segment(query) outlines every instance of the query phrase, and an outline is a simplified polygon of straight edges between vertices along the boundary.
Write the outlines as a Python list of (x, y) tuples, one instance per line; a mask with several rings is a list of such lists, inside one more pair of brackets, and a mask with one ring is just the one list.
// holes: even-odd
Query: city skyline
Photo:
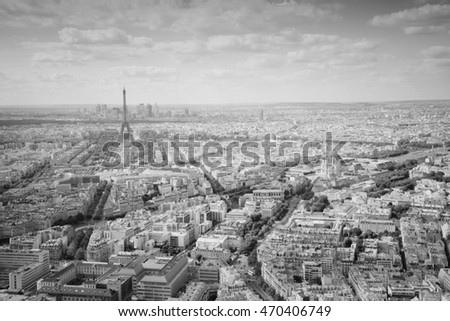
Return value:
[[(368, 301), (450, 302), (450, 97), (447, 89), (450, 78), (450, 0), (76, 0), (1, 0), (0, 5), (0, 275), (0, 299), (7, 308), (3, 314), (17, 317), (31, 312), (46, 319), (65, 315), (56, 309), (42, 311), (40, 302), (86, 302), (73, 318), (144, 316), (149, 317), (291, 317), (338, 316), (343, 311), (335, 301), (349, 301), (368, 312)], [(448, 304), (441, 303), (428, 310), (402, 312), (402, 317), (424, 318), (442, 313)], [(106, 309), (86, 309), (90, 301), (122, 301)], [(387, 304), (369, 316), (376, 319), (393, 317)], [(31, 309), (17, 309), (10, 301), (30, 301)], [(232, 301), (246, 301), (233, 309)], [(158, 302), (148, 307), (142, 301)]]
[(89, 104), (103, 102), (121, 102), (115, 96), (119, 88), (130, 87), (130, 103), (155, 102), (163, 104), (182, 104), (304, 102), (382, 101), (448, 99), (446, 84), (450, 79), (450, 49), (448, 45), (450, 8), (450, 1), (355, 1), (351, 0), (329, 1), (254, 1), (151, 1), (99, 2), (43, 1), (38, 4), (30, 1), (1, 1), (0, 6), (0, 38), (4, 45), (0, 51), (0, 98), (3, 105)]

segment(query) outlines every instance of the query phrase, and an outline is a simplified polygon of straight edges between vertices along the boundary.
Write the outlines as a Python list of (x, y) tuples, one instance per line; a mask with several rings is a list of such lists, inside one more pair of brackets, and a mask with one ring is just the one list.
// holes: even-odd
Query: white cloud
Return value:
[(448, 26), (443, 25), (445, 26), (413, 26), (405, 27), (403, 28), (405, 33), (405, 34), (410, 35), (429, 34), (433, 34), (440, 33), (447, 31), (448, 27)]
[(116, 28), (87, 30), (82, 30), (75, 28), (65, 28), (61, 30), (60, 29), (59, 34), (60, 38), (63, 43), (72, 44), (80, 44), (103, 43), (128, 43), (128, 36), (125, 31)]
[(57, 45), (49, 43), (47, 48), (44, 44), (40, 47), (45, 51), (40, 51), (33, 54), (31, 61), (34, 66), (41, 64), (66, 65), (75, 65), (86, 64), (90, 62), (107, 61), (112, 61), (126, 58), (127, 57), (132, 57), (141, 56), (148, 52), (148, 49), (142, 49), (124, 46), (115, 47), (76, 45), (69, 45), (61, 44)]
[(85, 81), (85, 79), (81, 79), (80, 77), (75, 75), (71, 72), (61, 71), (51, 72), (43, 70), (36, 70), (32, 73), (39, 82), (58, 83), (58, 84), (67, 83), (73, 84), (75, 82)]
[(32, 61), (33, 64), (47, 63), (60, 64), (81, 64), (89, 61), (110, 60), (122, 59), (128, 57), (135, 57), (142, 56), (149, 53), (153, 45), (152, 39), (145, 37), (134, 37), (128, 34), (124, 31), (116, 28), (100, 29), (90, 29), (64, 28), (59, 31), (60, 42), (50, 42), (26, 41), (19, 43), (22, 47), (29, 50), (38, 51), (33, 54)]
[(207, 70), (203, 71), (200, 75), (200, 79), (202, 79), (205, 81), (209, 81), (212, 79), (241, 79), (251, 77), (255, 75), (255, 73), (247, 70), (238, 69), (214, 68)]
[(0, 72), (0, 81), (1, 81), (3, 82), (8, 80), (10, 78), (8, 77), (2, 72)]
[(258, 33), (278, 30), (290, 27), (297, 27), (303, 23), (325, 19), (338, 19), (336, 5), (289, 1), (283, 6), (264, 0), (248, 0), (244, 1), (238, 0), (195, 0), (193, 1), (162, 1), (153, 7), (146, 25), (153, 30), (167, 29), (179, 32), (185, 32), (198, 33), (210, 35)]
[(406, 34), (417, 34), (432, 33), (445, 32), (450, 30), (450, 4), (427, 4), (420, 7), (413, 8), (400, 11), (385, 15), (375, 16), (370, 22), (371, 25), (376, 26), (401, 26)]
[(93, 60), (93, 56), (88, 54), (70, 50), (57, 50), (59, 51), (39, 52), (35, 53), (32, 58), (32, 63), (35, 64), (39, 63), (62, 64), (74, 64), (83, 63), (88, 61)]
[(38, 1), (38, 2), (30, 0), (26, 1), (5, 0), (0, 2), (0, 24), (16, 27), (22, 27), (30, 25), (35, 25), (43, 27), (53, 26), (57, 18), (58, 14), (55, 10), (54, 2), (52, 7), (52, 1)]
[(269, 40), (269, 36), (260, 35), (256, 34), (248, 34), (244, 35), (222, 35), (211, 37), (208, 40), (207, 46), (208, 50), (215, 51), (225, 51), (248, 50), (261, 50), (266, 49), (270, 45)]
[(310, 68), (320, 69), (335, 68), (357, 68), (367, 68), (385, 57), (379, 54), (375, 51), (378, 46), (378, 43), (365, 39), (352, 39), (333, 37), (328, 39), (328, 41), (315, 45), (288, 52), (287, 57), (288, 61), (293, 62), (306, 64)]
[(153, 43), (152, 39), (148, 37), (142, 36), (134, 37), (130, 37), (129, 35), (129, 42), (131, 45), (140, 46), (151, 46)]
[(313, 45), (322, 43), (333, 42), (334, 42), (340, 39), (337, 35), (321, 34), (303, 34), (305, 35), (301, 35), (301, 40), (302, 44), (307, 45)]
[(276, 50), (283, 47), (290, 46), (310, 46), (337, 42), (341, 39), (339, 36), (332, 34), (304, 34), (297, 30), (289, 28), (273, 33), (263, 34), (251, 33), (253, 34), (235, 35), (222, 35), (209, 37), (207, 43), (208, 50), (215, 51), (263, 51)]
[(279, 68), (285, 64), (286, 58), (284, 55), (270, 54), (259, 54), (250, 57), (245, 61), (237, 64), (237, 68), (249, 69), (272, 68)]
[(132, 66), (120, 66), (114, 67), (110, 69), (113, 75), (120, 77), (146, 78), (153, 77), (164, 78), (176, 75), (176, 68), (164, 68), (152, 66), (140, 66), (134, 65)]
[(129, 35), (123, 30), (117, 28), (99, 29), (88, 29), (84, 30), (75, 28), (65, 28), (59, 31), (59, 35), (62, 42), (66, 44), (120, 44), (143, 45), (148, 45), (152, 44), (151, 39), (146, 37), (133, 37)]
[(442, 46), (433, 46), (423, 50), (422, 53), (426, 58), (441, 59), (450, 59), (450, 47)]
[(296, 27), (306, 22), (328, 19), (338, 19), (338, 5), (303, 1), (290, 1), (281, 6), (269, 0), (193, 0), (189, 1), (173, 0), (133, 0), (121, 1), (99, 0), (94, 1), (88, 0), (42, 0), (38, 1), (30, 0), (1, 0), (0, 5), (0, 23), (12, 26), (25, 26), (29, 25), (48, 26), (69, 26), (81, 28), (103, 28), (111, 26), (144, 26), (152, 30), (171, 30), (184, 33), (223, 34), (260, 32), (277, 30), (288, 27)]
[(426, 67), (434, 71), (439, 71), (448, 73), (448, 69), (450, 66), (450, 47), (446, 46), (433, 46), (422, 50), (421, 54), (424, 58), (424, 63)]
[(184, 41), (175, 41), (159, 42), (155, 43), (152, 49), (156, 51), (170, 52), (177, 54), (192, 54), (204, 52), (205, 47), (204, 43), (200, 41), (190, 40)]

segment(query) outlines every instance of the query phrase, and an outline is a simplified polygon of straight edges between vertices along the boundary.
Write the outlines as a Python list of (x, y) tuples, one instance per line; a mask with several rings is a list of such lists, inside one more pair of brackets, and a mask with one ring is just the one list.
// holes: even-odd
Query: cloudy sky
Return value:
[(450, 98), (450, 0), (433, 1), (419, 0), (164, 0), (81, 1), (61, 0), (0, 0), (0, 104), (55, 104), (120, 103), (122, 85), (127, 86), (129, 103), (219, 103), (297, 101), (370, 101)]

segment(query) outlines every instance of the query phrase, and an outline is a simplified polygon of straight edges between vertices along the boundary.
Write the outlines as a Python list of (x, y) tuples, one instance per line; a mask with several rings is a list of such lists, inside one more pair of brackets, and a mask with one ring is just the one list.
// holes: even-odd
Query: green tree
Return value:
[(261, 213), (260, 213), (256, 215), (252, 215), (251, 218), (252, 222), (256, 222), (255, 223), (260, 221), (262, 217)]
[(364, 250), (364, 243), (363, 239), (359, 239), (359, 237), (356, 242), (356, 246), (357, 252), (363, 252)]
[(346, 238), (343, 243), (343, 247), (348, 248), (350, 248), (352, 244), (352, 240), (350, 238)]
[(246, 255), (249, 255), (253, 250), (256, 246), (258, 242), (257, 239), (257, 237), (251, 236), (252, 237), (248, 237), (245, 239), (242, 249), (243, 247), (242, 253)]
[(69, 215), (69, 216), (66, 220), (67, 224), (72, 225), (76, 223), (77, 222), (76, 218), (72, 217), (74, 216)]
[(76, 220), (79, 222), (83, 221), (84, 219), (84, 217), (82, 213), (78, 212), (76, 216)]
[(257, 250), (255, 247), (249, 255), (248, 258), (248, 264), (253, 267), (258, 263), (257, 256)]
[(322, 195), (320, 196), (314, 196), (311, 200), (306, 203), (306, 208), (308, 211), (319, 212), (323, 212), (323, 211), (326, 207), (330, 205), (330, 203), (327, 197), (328, 196)]
[(358, 237), (363, 234), (362, 230), (358, 227), (354, 227), (350, 232), (350, 236), (354, 236)]
[(83, 248), (79, 248), (76, 253), (74, 259), (77, 260), (84, 260), (85, 258), (85, 250)]

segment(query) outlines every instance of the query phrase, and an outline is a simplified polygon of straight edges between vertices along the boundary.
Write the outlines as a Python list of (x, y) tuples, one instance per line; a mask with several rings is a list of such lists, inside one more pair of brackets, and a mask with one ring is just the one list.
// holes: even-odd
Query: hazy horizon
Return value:
[[(254, 102), (238, 103), (240, 102), (232, 103), (201, 103), (197, 104), (193, 103), (157, 103), (157, 105), (171, 108), (176, 107), (190, 106), (195, 107), (195, 106), (204, 107), (212, 105), (221, 106), (243, 106), (254, 107), (256, 108), (270, 105), (281, 104), (328, 104), (332, 105), (334, 104), (338, 105), (349, 104), (377, 104), (400, 103), (415, 103), (413, 102), (421, 103), (444, 102), (450, 102), (450, 98), (448, 99), (431, 99), (409, 100), (398, 100), (376, 101), (308, 101), (302, 101), (270, 102)], [(0, 105), (0, 109), (15, 108), (38, 108), (43, 107), (52, 108), (63, 107), (71, 108), (90, 107), (94, 107), (99, 104), (102, 105), (106, 105), (109, 107), (122, 107), (122, 103), (93, 103), (71, 104), (60, 104), (56, 103), (52, 104), (6, 105)], [(132, 103), (127, 102), (127, 106), (136, 106), (140, 104), (149, 104), (153, 105), (153, 103), (148, 102)]]

